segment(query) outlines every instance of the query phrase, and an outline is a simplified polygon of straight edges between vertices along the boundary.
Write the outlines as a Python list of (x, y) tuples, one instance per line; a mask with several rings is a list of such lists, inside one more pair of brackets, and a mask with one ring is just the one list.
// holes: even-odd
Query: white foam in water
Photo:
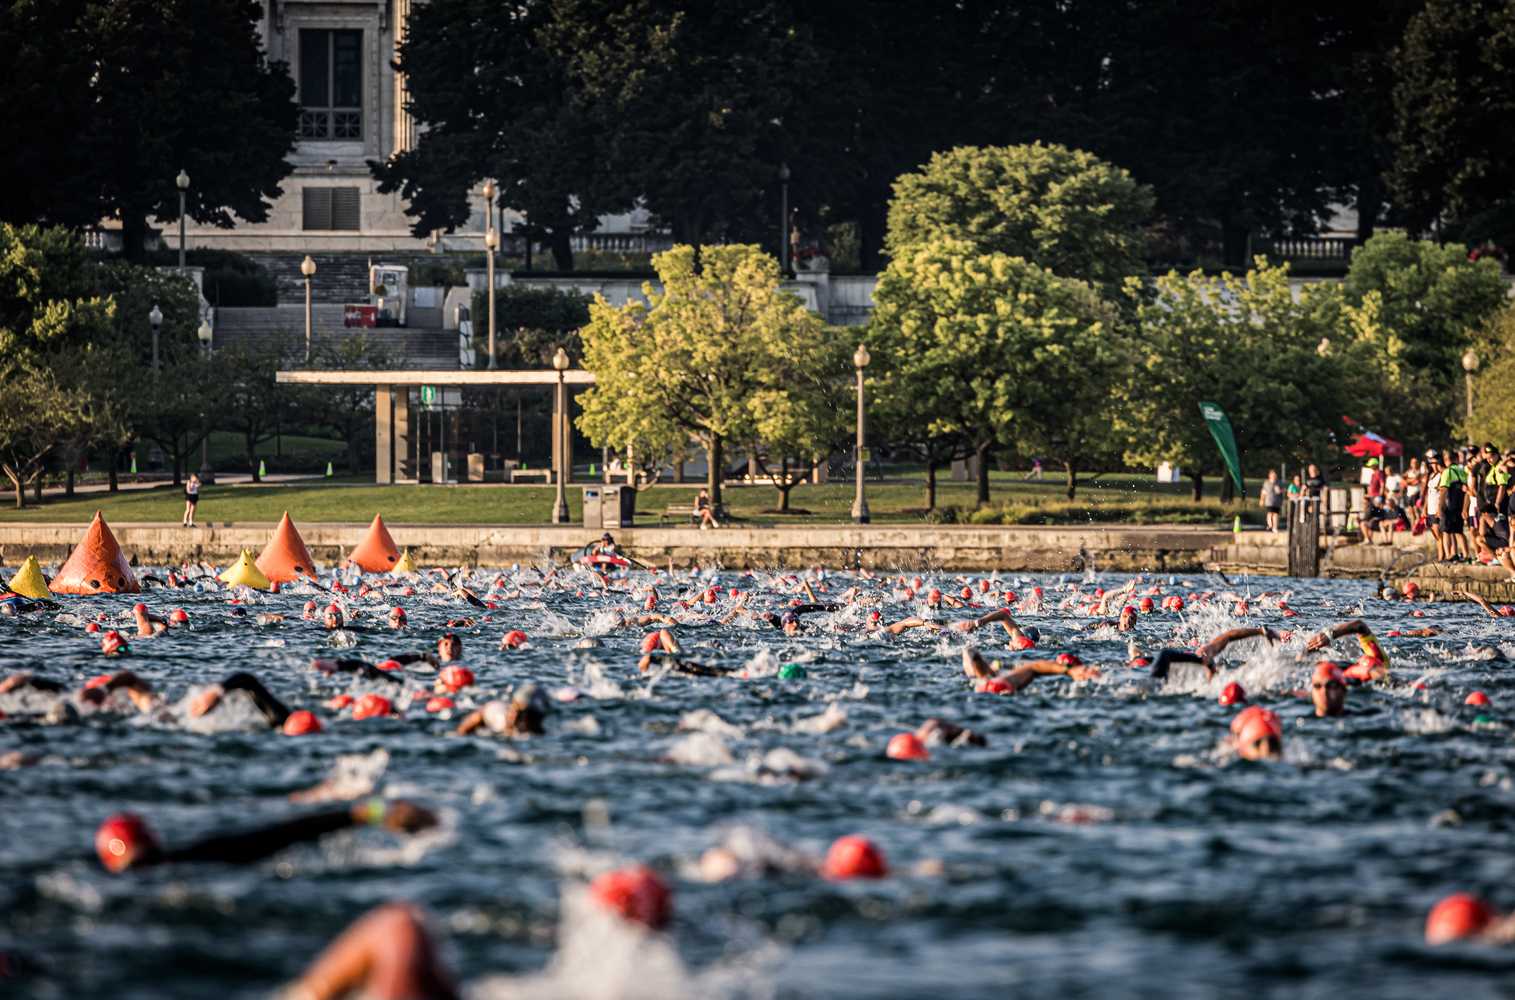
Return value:
[(677, 729), (684, 732), (702, 732), (709, 733), (725, 739), (736, 739), (744, 735), (744, 731), (739, 727), (728, 722), (711, 710), (702, 708), (682, 714)]
[(354, 754), (338, 755), (327, 777), (319, 784), (308, 790), (291, 794), (291, 800), (302, 803), (314, 803), (336, 801), (349, 801), (371, 793), (380, 777), (385, 773), (390, 759), (387, 750), (380, 748), (366, 754)]
[(721, 736), (711, 732), (695, 732), (687, 735), (673, 743), (664, 754), (665, 759), (673, 763), (691, 766), (705, 766), (712, 767), (734, 763), (734, 757)]
[(744, 664), (743, 671), (748, 678), (753, 679), (775, 676), (780, 668), (781, 664), (768, 646), (764, 645)]
[(833, 701), (820, 715), (807, 717), (797, 720), (792, 727), (793, 731), (799, 733), (822, 734), (831, 732), (844, 726), (847, 721), (847, 714)]
[(548, 610), (542, 617), (541, 622), (535, 629), (536, 633), (542, 636), (566, 636), (579, 634), (579, 629), (571, 620), (562, 615)]
[(582, 629), (584, 635), (590, 637), (601, 637), (609, 634), (619, 627), (622, 618), (621, 614), (613, 609), (600, 609), (591, 613), (586, 619)]
[(1402, 728), (1408, 735), (1427, 735), (1451, 732), (1461, 727), (1456, 719), (1444, 715), (1432, 708), (1406, 709), (1403, 714)]
[(186, 729), (199, 733), (212, 733), (268, 730), (268, 721), (258, 709), (251, 695), (244, 691), (233, 691), (224, 693), (215, 709), (200, 717), (191, 717), (188, 708), (197, 694), (206, 690), (208, 686), (196, 686), (190, 688), (185, 697), (172, 708), (173, 717)]

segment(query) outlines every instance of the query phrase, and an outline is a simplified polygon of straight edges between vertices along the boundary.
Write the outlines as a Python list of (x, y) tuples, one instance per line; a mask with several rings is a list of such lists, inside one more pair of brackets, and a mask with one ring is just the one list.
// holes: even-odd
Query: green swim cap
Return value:
[(802, 665), (791, 663), (785, 664), (779, 669), (777, 676), (781, 679), (790, 680), (805, 679), (808, 675), (806, 670)]

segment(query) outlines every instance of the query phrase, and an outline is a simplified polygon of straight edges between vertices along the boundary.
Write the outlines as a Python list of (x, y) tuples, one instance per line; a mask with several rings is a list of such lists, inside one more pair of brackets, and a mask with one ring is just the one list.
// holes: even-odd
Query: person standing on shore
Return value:
[(1268, 530), (1273, 533), (1277, 533), (1284, 492), (1276, 470), (1270, 469), (1265, 480), (1262, 485), (1260, 495), (1260, 504), (1265, 510)]
[(1317, 499), (1321, 497), (1326, 485), (1326, 480), (1317, 465), (1311, 463), (1307, 468), (1307, 472), (1304, 484), (1310, 498)]
[(182, 522), (183, 526), (196, 526), (194, 519), (198, 502), (201, 483), (196, 473), (191, 472), (185, 486), (185, 509)]

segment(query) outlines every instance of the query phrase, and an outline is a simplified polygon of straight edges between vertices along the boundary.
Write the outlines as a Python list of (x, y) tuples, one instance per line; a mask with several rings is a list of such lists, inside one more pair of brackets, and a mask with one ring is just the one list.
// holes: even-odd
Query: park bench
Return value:
[(684, 503), (682, 504), (670, 504), (663, 510), (663, 520), (686, 520), (695, 525), (700, 521), (694, 503)]
[(511, 482), (520, 482), (530, 480), (539, 480), (544, 486), (552, 483), (552, 470), (546, 468), (536, 469), (524, 469), (516, 468), (511, 471)]

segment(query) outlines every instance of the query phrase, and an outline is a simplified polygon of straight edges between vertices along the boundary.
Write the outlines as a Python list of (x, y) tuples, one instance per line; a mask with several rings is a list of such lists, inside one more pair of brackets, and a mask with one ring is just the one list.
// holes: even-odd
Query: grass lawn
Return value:
[[(391, 523), (470, 524), (521, 524), (550, 522), (554, 488), (539, 486), (377, 486), (317, 481), (286, 485), (205, 487), (198, 515), (202, 522), (276, 521), (286, 509), (299, 522), (362, 522), (381, 512)], [(1236, 512), (1249, 521), (1259, 520), (1255, 502), (1224, 507), (1212, 498), (1197, 506), (1190, 501), (1188, 485), (1156, 485), (1149, 476), (1103, 475), (1094, 486), (1081, 486), (1077, 501), (1066, 502), (1060, 481), (1025, 482), (1020, 473), (996, 473), (991, 476), (991, 509), (969, 516), (975, 505), (976, 484), (939, 477), (938, 508), (957, 507), (961, 520), (976, 523), (1086, 523), (1095, 522), (1228, 524)], [(98, 508), (112, 522), (177, 522), (183, 514), (182, 492), (171, 485), (153, 489), (53, 500), (18, 511), (9, 506), (0, 507), (0, 521), (87, 521)], [(776, 515), (778, 492), (769, 486), (725, 487), (725, 500), (731, 517), (757, 525), (848, 522), (854, 489), (850, 481), (795, 488), (790, 503), (800, 513)], [(925, 480), (918, 470), (902, 470), (887, 482), (867, 484), (868, 501), (874, 523), (921, 523)], [(667, 505), (692, 503), (699, 486), (658, 486), (639, 495), (637, 524), (658, 524)], [(567, 490), (571, 520), (581, 521), (581, 488), (577, 483)]]

